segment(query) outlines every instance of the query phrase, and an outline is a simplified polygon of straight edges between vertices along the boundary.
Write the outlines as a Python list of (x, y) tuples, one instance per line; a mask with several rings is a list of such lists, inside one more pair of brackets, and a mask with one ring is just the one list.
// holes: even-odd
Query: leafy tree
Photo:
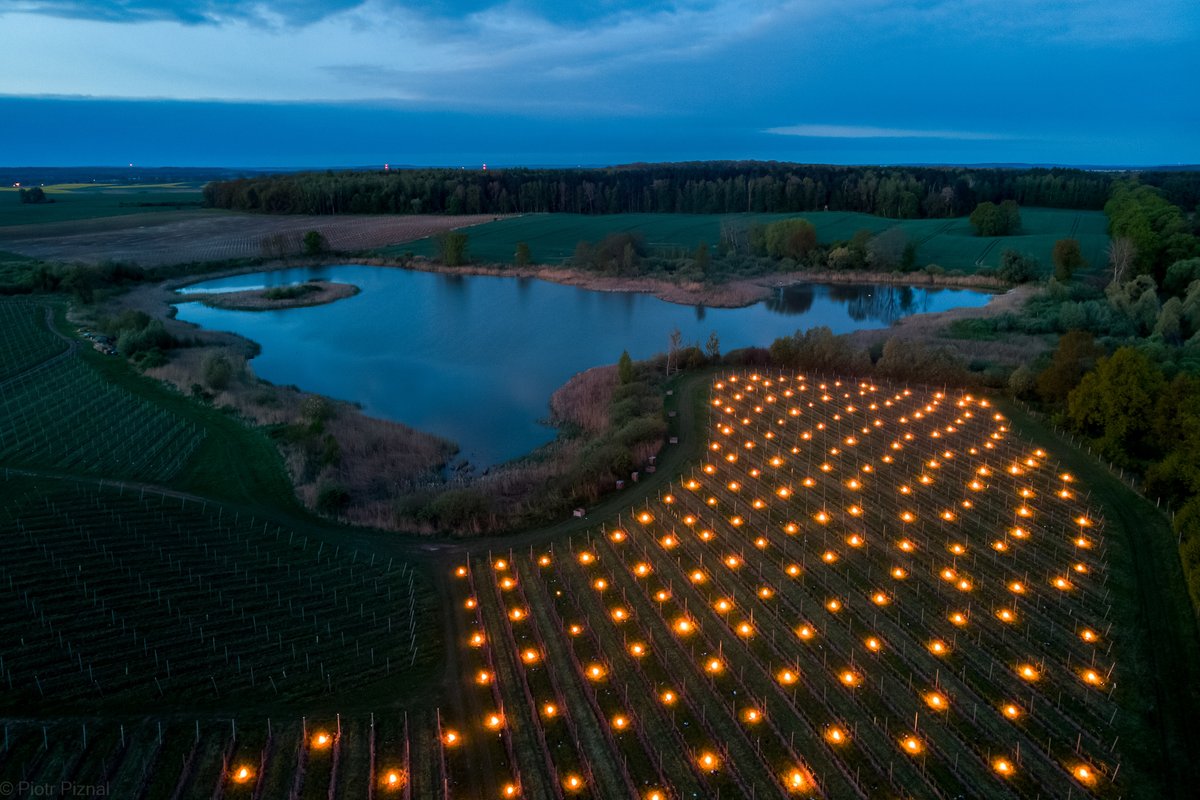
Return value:
[(643, 239), (639, 234), (628, 232), (611, 233), (595, 245), (587, 241), (581, 241), (577, 243), (572, 261), (572, 265), (578, 268), (589, 269), (620, 275), (631, 275), (637, 273), (646, 250)]
[(1032, 369), (1027, 364), (1021, 364), (1010, 374), (1008, 382), (1008, 388), (1012, 395), (1019, 398), (1028, 396), (1034, 389), (1036, 385), (1036, 377)]
[(1005, 223), (1006, 235), (1016, 234), (1020, 231), (1022, 224), (1020, 213), (1020, 208), (1016, 201), (1009, 199), (1001, 201), (1000, 207), (1001, 211), (1004, 215)]
[(47, 196), (41, 187), (32, 187), (31, 189), (19, 189), (19, 202), (23, 204), (40, 204), (48, 202)]
[(514, 259), (515, 265), (522, 268), (530, 266), (532, 260), (531, 249), (527, 242), (517, 242)]
[(628, 351), (623, 351), (618, 362), (618, 376), (620, 384), (624, 385), (632, 383), (635, 376), (633, 363)]
[(310, 230), (303, 236), (303, 251), (306, 256), (317, 256), (324, 252), (327, 248), (327, 242), (323, 234), (317, 230)]
[(1012, 249), (1007, 249), (1002, 253), (1000, 266), (996, 273), (1000, 279), (1010, 283), (1017, 284), (1025, 283), (1036, 279), (1041, 271), (1040, 265), (1036, 258)]
[(835, 336), (827, 326), (817, 326), (804, 331), (798, 331), (791, 336), (776, 339), (769, 348), (770, 360), (778, 365), (822, 372), (849, 374), (864, 374), (870, 367), (870, 360), (865, 351), (855, 348), (845, 336)]
[(468, 250), (469, 241), (467, 233), (451, 230), (440, 234), (435, 238), (436, 250), (436, 257), (443, 265), (451, 267), (461, 266), (467, 263), (469, 259)]
[(982, 237), (1003, 236), (1011, 235), (1019, 230), (1021, 224), (1019, 207), (1015, 201), (1005, 200), (998, 205), (990, 201), (986, 201), (979, 203), (969, 217), (969, 222), (975, 229), (977, 235)]
[(576, 245), (571, 261), (572, 266), (581, 269), (589, 269), (593, 268), (593, 248), (590, 242), (581, 239)]
[(1064, 238), (1056, 241), (1053, 250), (1054, 277), (1061, 282), (1067, 282), (1076, 270), (1084, 267), (1086, 263), (1083, 257), (1078, 239), (1072, 238)]
[(1180, 373), (1166, 386), (1160, 395), (1153, 413), (1153, 438), (1166, 452), (1164, 459), (1148, 468), (1146, 475), (1146, 487), (1148, 491), (1166, 498), (1174, 504), (1183, 504), (1200, 495), (1200, 378)]
[(1048, 403), (1057, 404), (1064, 403), (1086, 373), (1093, 368), (1097, 359), (1103, 354), (1103, 350), (1096, 344), (1092, 333), (1080, 330), (1071, 330), (1061, 336), (1048, 366), (1037, 375), (1036, 382), (1037, 393)]
[(1123, 284), (1110, 284), (1106, 291), (1106, 295), (1112, 308), (1132, 322), (1138, 334), (1143, 336), (1149, 334), (1156, 322), (1160, 311), (1160, 303), (1155, 282), (1151, 276), (1143, 274)]
[(800, 218), (782, 220), (768, 224), (765, 229), (765, 241), (766, 255), (775, 259), (789, 258), (800, 261), (816, 246), (817, 236), (815, 227), (808, 220)]
[(1160, 279), (1164, 276), (1168, 265), (1179, 259), (1198, 255), (1196, 238), (1191, 232), (1181, 209), (1166, 199), (1158, 189), (1131, 181), (1122, 181), (1115, 185), (1110, 199), (1105, 206), (1105, 212), (1109, 218), (1110, 234), (1114, 241), (1127, 238), (1132, 245), (1134, 254), (1133, 265), (1139, 273), (1151, 274)]
[(1103, 454), (1117, 463), (1130, 464), (1144, 453), (1153, 420), (1149, 412), (1166, 382), (1159, 368), (1143, 352), (1127, 346), (1118, 349), (1112, 356), (1100, 359), (1095, 368), (1086, 374), (1068, 398), (1068, 416), (1076, 429), (1092, 437)]
[(1191, 284), (1200, 278), (1200, 258), (1191, 258), (1176, 261), (1168, 268), (1163, 283), (1164, 291), (1173, 295), (1183, 295), (1188, 291)]
[(897, 226), (889, 229), (873, 237), (867, 244), (867, 263), (872, 269), (882, 271), (890, 271), (901, 266), (909, 245), (908, 237), (904, 230)]
[(1182, 301), (1177, 297), (1173, 297), (1163, 304), (1152, 332), (1153, 336), (1158, 338), (1169, 344), (1176, 345), (1180, 343), (1183, 337), (1182, 314)]
[(760, 223), (756, 223), (749, 226), (747, 230), (747, 237), (748, 247), (751, 254), (759, 256), (768, 256), (767, 241), (767, 226)]
[(1196, 280), (1189, 286), (1180, 309), (1183, 323), (1188, 334), (1193, 336), (1200, 331), (1200, 280)]

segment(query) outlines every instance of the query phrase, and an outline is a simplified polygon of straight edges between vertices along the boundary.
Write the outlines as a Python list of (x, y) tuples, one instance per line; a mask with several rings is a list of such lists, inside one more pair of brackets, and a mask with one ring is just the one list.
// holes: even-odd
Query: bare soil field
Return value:
[(338, 216), (273, 216), (205, 210), (170, 213), (149, 213), (76, 221), (0, 227), (0, 249), (40, 259), (88, 263), (127, 261), (149, 267), (185, 263), (259, 257), (280, 257), (301, 253), (303, 236), (309, 231), (319, 231), (333, 251), (360, 251), (413, 240), (451, 229), (466, 227), (496, 220), (496, 216), (406, 216), (384, 215)]

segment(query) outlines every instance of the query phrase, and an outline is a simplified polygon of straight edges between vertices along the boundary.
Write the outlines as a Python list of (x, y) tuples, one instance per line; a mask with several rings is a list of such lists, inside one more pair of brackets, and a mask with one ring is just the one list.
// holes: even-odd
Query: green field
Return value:
[(94, 184), (62, 184), (42, 187), (51, 202), (39, 204), (20, 204), (17, 188), (0, 187), (0, 227), (8, 226), (62, 222), (153, 212), (174, 211), (180, 208), (200, 207), (202, 184), (176, 183), (170, 184), (124, 185)]
[[(482, 262), (511, 263), (517, 242), (528, 242), (535, 262), (555, 264), (570, 258), (579, 240), (597, 241), (614, 232), (640, 232), (651, 250), (693, 249), (702, 241), (714, 246), (719, 240), (722, 221), (768, 222), (802, 215), (817, 227), (819, 241), (825, 244), (850, 239), (858, 230), (867, 229), (877, 234), (898, 225), (918, 246), (917, 263), (967, 271), (998, 266), (1003, 250), (1011, 248), (1036, 256), (1049, 273), (1053, 243), (1063, 237), (1079, 238), (1085, 259), (1093, 266), (1105, 263), (1107, 219), (1102, 212), (1028, 208), (1022, 209), (1023, 232), (1017, 236), (980, 238), (974, 235), (967, 218), (943, 219), (895, 220), (852, 212), (813, 212), (798, 214), (685, 215), (681, 214), (625, 214), (594, 216), (561, 214), (529, 215), (499, 221), (469, 229), (471, 259)], [(388, 256), (409, 252), (430, 257), (434, 254), (434, 242), (426, 239), (385, 249)]]

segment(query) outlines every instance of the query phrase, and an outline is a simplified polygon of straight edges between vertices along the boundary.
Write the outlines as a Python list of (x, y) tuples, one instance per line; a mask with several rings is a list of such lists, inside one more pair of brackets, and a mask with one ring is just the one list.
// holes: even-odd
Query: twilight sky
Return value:
[(599, 164), (720, 158), (747, 158), (839, 163), (957, 163), (1164, 164), (1200, 162), (1200, 4), (1193, 0), (593, 0), (261, 0), (0, 0), (0, 165), (139, 164), (152, 165), (307, 166), (394, 164)]

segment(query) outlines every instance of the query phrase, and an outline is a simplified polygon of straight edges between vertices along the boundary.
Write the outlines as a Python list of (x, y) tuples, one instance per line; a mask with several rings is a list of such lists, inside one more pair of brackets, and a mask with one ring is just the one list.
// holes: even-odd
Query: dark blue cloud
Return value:
[(154, 20), (170, 20), (190, 24), (205, 24), (233, 18), (260, 18), (262, 9), (269, 9), (285, 20), (301, 23), (310, 22), (361, 4), (363, 0), (272, 0), (261, 4), (238, 0), (117, 0), (28, 0), (20, 4), (23, 10), (61, 17), (119, 22), (134, 22)]
[[(231, 19), (264, 20), (276, 18), (292, 24), (307, 24), (364, 4), (364, 0), (182, 0), (18, 0), (19, 10), (69, 18), (122, 22), (170, 20), (188, 24), (212, 24)], [(658, 0), (590, 0), (586, 2), (556, 2), (552, 0), (514, 0), (508, 3), (497, 0), (428, 0), (424, 2), (409, 0), (384, 0), (379, 5), (408, 9), (424, 15), (446, 19), (456, 19), (485, 10), (510, 8), (534, 14), (553, 22), (581, 22), (629, 12), (648, 13), (673, 7), (675, 3)]]

